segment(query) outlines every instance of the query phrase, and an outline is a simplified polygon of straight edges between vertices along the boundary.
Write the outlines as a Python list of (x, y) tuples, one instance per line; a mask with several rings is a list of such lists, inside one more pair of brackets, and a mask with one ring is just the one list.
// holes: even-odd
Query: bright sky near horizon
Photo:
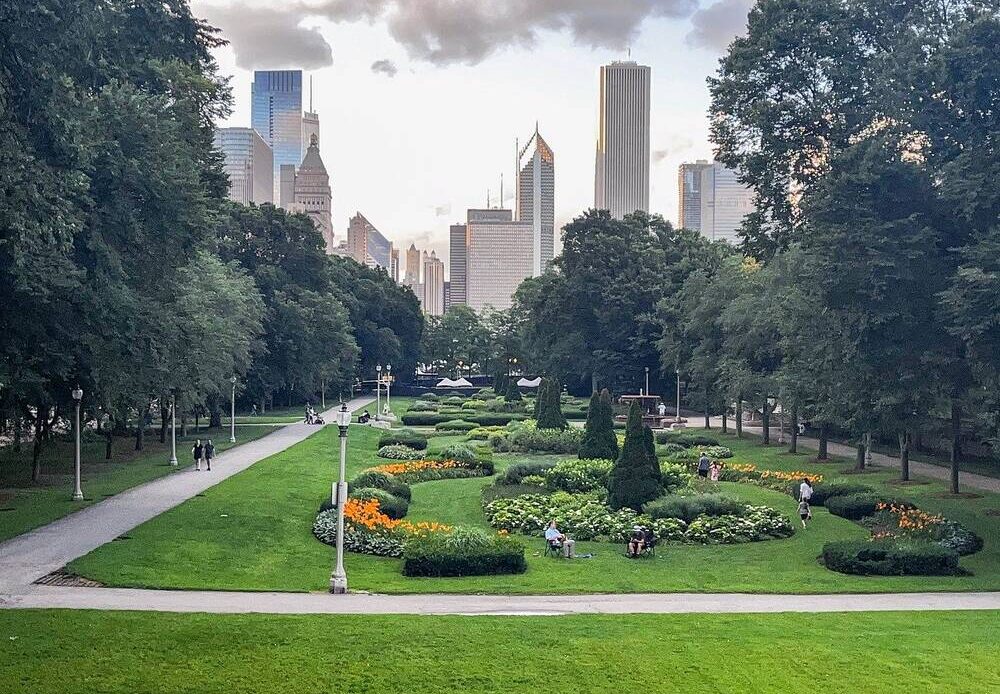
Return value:
[(321, 120), (320, 151), (331, 177), (334, 228), (338, 238), (345, 238), (349, 217), (359, 210), (397, 246), (433, 249), (447, 261), (447, 226), (465, 219), (465, 208), (483, 206), (490, 190), (491, 204), (498, 205), (501, 173), (506, 207), (512, 205), (515, 137), (524, 142), (538, 121), (541, 133), (556, 153), (556, 228), (592, 205), (599, 65), (627, 57), (652, 67), (652, 128), (651, 210), (677, 222), (677, 166), (684, 161), (711, 158), (707, 117), (709, 98), (706, 83), (727, 43), (744, 28), (750, 0), (511, 0), (498, 3), (464, 0), (193, 0), (193, 12), (219, 27), (230, 45), (215, 51), (222, 73), (232, 77), (234, 112), (221, 125), (247, 126), (250, 122), (250, 85), (253, 69), (302, 69), (314, 79), (313, 105)]

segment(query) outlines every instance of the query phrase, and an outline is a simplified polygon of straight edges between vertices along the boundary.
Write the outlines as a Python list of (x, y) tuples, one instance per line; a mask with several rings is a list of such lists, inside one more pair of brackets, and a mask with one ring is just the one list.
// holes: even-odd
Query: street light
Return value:
[(84, 499), (81, 487), (81, 444), (80, 417), (81, 403), (83, 395), (83, 391), (78, 385), (72, 390), (71, 395), (75, 403), (75, 489), (72, 498), (75, 501), (81, 501)]
[(462, 377), (463, 361), (459, 359), (458, 364), (458, 378), (461, 379)]
[(680, 376), (679, 367), (676, 370), (676, 402), (675, 419), (677, 423), (680, 423), (681, 418), (680, 415)]
[(387, 363), (386, 368), (386, 410), (387, 414), (391, 414), (390, 394), (391, 380), (391, 364)]
[(169, 463), (172, 466), (176, 467), (178, 463), (176, 452), (176, 418), (175, 414), (176, 408), (176, 391), (172, 391), (171, 396), (171, 404), (170, 408), (171, 414), (171, 448), (172, 454)]
[(347, 592), (347, 579), (343, 561), (344, 529), (344, 503), (347, 498), (347, 484), (345, 480), (346, 456), (348, 428), (351, 421), (351, 414), (347, 409), (346, 404), (342, 402), (341, 407), (336, 416), (339, 433), (340, 447), (339, 476), (332, 495), (332, 501), (336, 504), (337, 510), (336, 561), (336, 566), (331, 576), (330, 592), (334, 594), (343, 594)]
[(236, 376), (232, 376), (230, 380), (231, 380), (232, 389), (231, 394), (231, 428), (230, 443), (236, 443), (235, 430), (235, 390), (237, 382)]
[(376, 367), (377, 374), (376, 383), (377, 398), (376, 415), (376, 419), (378, 419), (381, 412), (380, 393), (381, 395), (381, 379), (382, 365), (379, 363)]
[(649, 396), (649, 373), (650, 369), (647, 365), (645, 368), (645, 395)]

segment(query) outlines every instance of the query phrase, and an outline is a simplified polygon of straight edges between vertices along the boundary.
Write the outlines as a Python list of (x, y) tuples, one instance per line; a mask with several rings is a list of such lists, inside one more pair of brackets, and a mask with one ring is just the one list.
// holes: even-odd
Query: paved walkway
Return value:
[[(1000, 493), (1000, 478), (996, 478), (963, 471), (960, 475), (960, 484), (978, 490)], [(950, 468), (910, 460), (910, 474), (950, 482)], [(854, 461), (856, 449), (850, 446), (830, 441), (828, 445), (828, 451), (831, 455), (842, 456)], [(872, 453), (872, 465), (900, 469), (899, 458), (880, 453)], [(798, 446), (818, 451), (819, 439), (800, 436), (798, 440)], [(695, 431), (700, 430), (704, 419), (691, 417), (688, 422), (691, 429)], [(744, 426), (742, 431), (759, 436), (762, 436), (762, 427), (750, 427)], [(714, 417), (709, 420), (714, 428), (721, 428), (721, 418)], [(777, 428), (771, 428), (771, 441), (776, 443), (779, 432)], [(735, 433), (734, 421), (730, 419), (728, 425), (730, 433)], [(790, 441), (789, 434), (785, 433), (786, 444)]]
[[(133, 488), (37, 529), (0, 544), (0, 595), (17, 591), (72, 561), (249, 467), (259, 461), (286, 449), (318, 431), (320, 427), (300, 423), (284, 426), (263, 437), (220, 453), (215, 459), (212, 472), (197, 471), (191, 466), (182, 471)], [(372, 399), (366, 397), (351, 400), (347, 406), (353, 410), (368, 404)], [(322, 413), (326, 422), (333, 423), (337, 407)], [(178, 450), (178, 456), (183, 465), (190, 457), (187, 450)]]

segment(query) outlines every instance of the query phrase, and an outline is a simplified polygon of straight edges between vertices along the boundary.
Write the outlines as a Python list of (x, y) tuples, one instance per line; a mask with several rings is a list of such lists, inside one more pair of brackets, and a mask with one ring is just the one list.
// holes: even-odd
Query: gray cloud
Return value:
[(713, 4), (697, 11), (692, 17), (693, 28), (686, 38), (690, 45), (702, 47), (721, 52), (725, 50), (734, 38), (745, 33), (747, 25), (747, 16), (755, 0), (719, 0)]
[(665, 149), (658, 149), (653, 151), (652, 156), (653, 162), (657, 164), (666, 159), (670, 154), (669, 150)]
[(289, 12), (283, 9), (251, 8), (238, 5), (228, 6), (200, 5), (198, 9), (209, 23), (221, 29), (223, 37), (231, 42), (237, 66), (245, 69), (276, 68), (290, 68), (315, 69), (332, 64), (332, 49), (316, 28), (306, 28), (299, 25), (306, 15)]
[(385, 75), (391, 78), (397, 74), (398, 69), (394, 62), (387, 59), (375, 60), (371, 65), (372, 72)]
[[(698, 8), (698, 0), (508, 0), (501, 2), (489, 0), (294, 0), (282, 4), (279, 9), (262, 9), (246, 0), (238, 0), (228, 8), (228, 27), (217, 20), (233, 44), (264, 38), (271, 48), (256, 46), (248, 50), (300, 53), (299, 47), (276, 39), (273, 31), (276, 26), (302, 33), (299, 22), (306, 17), (322, 17), (335, 22), (384, 22), (391, 36), (415, 59), (441, 65), (457, 63), (476, 64), (495, 52), (511, 47), (529, 47), (534, 45), (542, 31), (568, 31), (577, 43), (595, 48), (622, 49), (635, 40), (644, 21), (656, 17), (687, 17)], [(260, 27), (260, 32), (247, 36), (246, 26)]]

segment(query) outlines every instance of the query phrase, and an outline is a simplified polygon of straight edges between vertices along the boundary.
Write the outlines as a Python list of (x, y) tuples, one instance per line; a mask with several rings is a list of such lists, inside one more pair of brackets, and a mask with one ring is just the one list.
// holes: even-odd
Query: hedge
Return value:
[(468, 432), (478, 427), (476, 423), (459, 419), (452, 419), (436, 424), (435, 429), (439, 431), (445, 431)]
[(399, 480), (394, 476), (390, 474), (373, 470), (368, 470), (362, 472), (349, 481), (349, 489), (371, 488), (382, 489), (397, 497), (409, 501), (412, 494), (409, 485)]
[(725, 515), (740, 516), (746, 511), (746, 504), (736, 499), (718, 494), (701, 494), (689, 496), (671, 495), (664, 496), (647, 503), (643, 507), (643, 511), (653, 519), (666, 518), (677, 518), (689, 523), (698, 517), (703, 515), (712, 517)]
[[(866, 485), (852, 482), (835, 481), (827, 483), (819, 483), (813, 486), (813, 493), (810, 501), (810, 505), (824, 505), (832, 497), (875, 493), (875, 489)], [(790, 494), (797, 499), (801, 482), (790, 484)]]
[(426, 437), (416, 432), (404, 430), (391, 430), (381, 435), (378, 442), (378, 448), (390, 445), (403, 445), (418, 450), (426, 450), (428, 442)]
[(545, 461), (535, 461), (531, 462), (519, 462), (509, 465), (499, 477), (497, 481), (497, 485), (519, 485), (525, 477), (536, 475), (537, 476), (543, 475), (547, 471), (555, 466), (555, 462)]
[(413, 536), (406, 544), (403, 554), (403, 575), (413, 577), (451, 577), (524, 573), (527, 568), (523, 545), (514, 538), (486, 533), (478, 530), (455, 529), (453, 533), (431, 533)]
[[(505, 425), (512, 421), (520, 421), (527, 418), (527, 414), (515, 413), (473, 412), (462, 411), (461, 415), (462, 419), (483, 426)], [(454, 415), (434, 412), (408, 412), (402, 415), (402, 423), (408, 426), (433, 426), (439, 423), (455, 419)]]
[(843, 573), (859, 575), (915, 575), (928, 576), (965, 574), (964, 570), (959, 566), (959, 554), (930, 541), (843, 541), (828, 543), (823, 547), (822, 556), (826, 568)]
[(866, 493), (862, 494), (838, 495), (827, 499), (825, 506), (830, 513), (850, 520), (859, 520), (876, 512), (880, 503), (910, 508), (914, 507), (911, 503), (882, 495)]
[(377, 499), (379, 503), (379, 510), (390, 518), (397, 520), (401, 519), (407, 515), (409, 502), (407, 500), (397, 497), (382, 489), (366, 487), (351, 490), (349, 496), (354, 499), (361, 500)]
[(664, 431), (656, 432), (656, 442), (661, 444), (670, 443), (675, 443), (687, 448), (699, 446), (716, 446), (720, 445), (719, 439), (711, 436), (686, 432)]

